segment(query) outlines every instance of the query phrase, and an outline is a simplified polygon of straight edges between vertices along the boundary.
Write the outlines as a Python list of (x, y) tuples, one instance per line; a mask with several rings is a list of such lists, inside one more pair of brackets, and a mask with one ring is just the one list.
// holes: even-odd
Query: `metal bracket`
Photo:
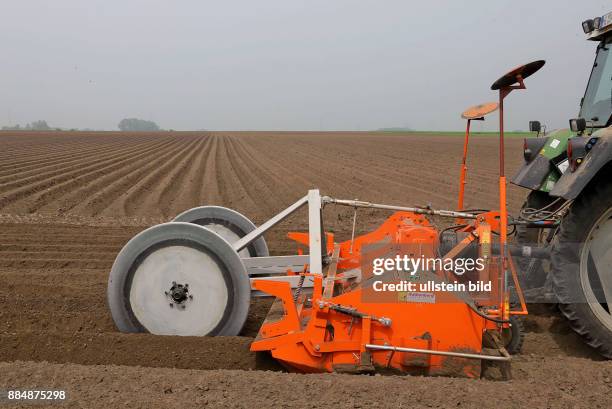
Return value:
[[(322, 275), (323, 268), (322, 263), (323, 256), (322, 251), (322, 235), (321, 216), (322, 202), (319, 190), (311, 189), (308, 194), (249, 233), (232, 245), (236, 253), (243, 249), (266, 232), (302, 207), (307, 204), (308, 208), (309, 240), (310, 254), (306, 256), (291, 256), (242, 258), (249, 275), (270, 274), (274, 277), (262, 278), (269, 280), (273, 278), (278, 281), (288, 281), (295, 287), (294, 281), (300, 276), (293, 276), (281, 275), (292, 267), (299, 267), (295, 270), (302, 270), (304, 265), (308, 265), (311, 274)], [(305, 286), (313, 286), (310, 281)]]

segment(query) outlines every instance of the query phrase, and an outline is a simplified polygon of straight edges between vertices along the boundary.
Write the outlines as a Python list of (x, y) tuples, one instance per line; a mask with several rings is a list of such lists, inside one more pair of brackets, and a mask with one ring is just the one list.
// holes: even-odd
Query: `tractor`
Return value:
[(537, 137), (524, 139), (524, 164), (510, 182), (531, 190), (521, 210), (521, 217), (535, 222), (544, 218), (556, 218), (557, 222), (545, 228), (533, 229), (517, 226), (517, 241), (524, 243), (551, 247), (551, 260), (526, 259), (519, 262), (521, 281), (528, 302), (556, 303), (573, 330), (583, 337), (586, 343), (608, 359), (612, 358), (612, 122), (612, 13), (584, 21), (582, 26), (588, 40), (597, 42), (595, 61), (580, 106), (578, 117), (569, 121), (570, 129), (545, 134), (539, 121), (530, 121), (530, 131), (537, 132)]

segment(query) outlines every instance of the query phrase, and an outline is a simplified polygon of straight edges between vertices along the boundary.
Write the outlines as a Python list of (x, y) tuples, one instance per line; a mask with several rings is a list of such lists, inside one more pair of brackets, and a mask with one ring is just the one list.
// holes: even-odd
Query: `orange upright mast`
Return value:
[(459, 197), (458, 200), (457, 210), (462, 210), (464, 207), (464, 195), (466, 180), (467, 164), (466, 166), (467, 160), (468, 147), (470, 131), (471, 119), (467, 119), (466, 131), (464, 141), (464, 147), (463, 152), (462, 165), (460, 175)]
[[(467, 175), (467, 162), (468, 146), (470, 133), (471, 121), (476, 120), (482, 121), (486, 115), (497, 110), (498, 106), (497, 102), (490, 102), (472, 106), (462, 113), (462, 118), (467, 120), (466, 131), (464, 141), (462, 163), (460, 175), (459, 193), (457, 209), (459, 211), (463, 210), (464, 204), (465, 187)], [(465, 222), (462, 218), (458, 218), (456, 223), (461, 224)]]
[(503, 299), (501, 300), (501, 309), (502, 319), (509, 319), (509, 297), (505, 289), (507, 288), (509, 279), (508, 265), (507, 230), (508, 224), (507, 213), (505, 168), (504, 159), (504, 107), (503, 103), (506, 96), (514, 90), (525, 89), (524, 79), (536, 72), (546, 63), (542, 60), (538, 60), (518, 67), (512, 70), (497, 80), (490, 88), (499, 92), (499, 107), (500, 111), (499, 120), (499, 182), (500, 216), (500, 236), (501, 264), (503, 275), (503, 288), (501, 292)]

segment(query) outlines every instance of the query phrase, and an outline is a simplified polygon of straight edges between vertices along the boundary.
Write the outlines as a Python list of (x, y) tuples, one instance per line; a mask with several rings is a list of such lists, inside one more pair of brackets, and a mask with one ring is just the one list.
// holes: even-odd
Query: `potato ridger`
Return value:
[[(251, 347), (251, 351), (265, 351), (289, 369), (301, 372), (371, 372), (379, 370), (418, 374), (480, 376), (483, 366), (496, 363), (508, 378), (510, 354), (520, 348), (521, 336), (517, 317), (527, 313), (511, 254), (529, 254), (533, 257), (547, 257), (546, 251), (538, 248), (514, 246), (507, 242), (508, 226), (540, 227), (553, 220), (543, 220), (536, 223), (508, 217), (506, 206), (506, 182), (504, 172), (503, 100), (512, 90), (525, 88), (523, 80), (544, 66), (542, 60), (513, 69), (491, 87), (499, 92), (499, 103), (482, 104), (468, 109), (462, 116), (468, 120), (461, 171), (458, 210), (442, 210), (381, 204), (323, 196), (315, 189), (258, 227), (238, 212), (218, 206), (203, 206), (183, 212), (171, 222), (151, 227), (131, 239), (117, 256), (109, 277), (108, 300), (113, 318), (119, 330), (126, 332), (147, 332), (163, 335), (208, 336), (238, 336), (246, 320), (252, 297), (275, 297), (275, 302)], [(464, 191), (470, 123), (496, 110), (500, 106), (499, 159), (499, 210), (463, 210)], [(424, 268), (411, 274), (394, 269), (380, 279), (388, 286), (425, 279), (434, 284), (466, 284), (470, 280), (491, 285), (491, 291), (460, 291), (451, 293), (439, 291), (377, 291), (374, 282), (382, 283), (372, 269), (372, 259), (381, 255), (453, 261), (467, 256), (481, 260), (484, 267), (471, 277), (440, 268)], [(392, 215), (374, 231), (355, 237), (355, 216), (351, 240), (335, 243), (333, 234), (325, 231), (324, 209), (332, 205), (358, 209), (363, 208), (393, 211)], [(289, 238), (308, 251), (289, 256), (269, 256), (264, 234), (303, 207), (308, 211), (308, 233), (289, 233)], [(455, 220), (455, 225), (440, 230), (429, 222), (428, 215)], [(519, 301), (511, 304), (511, 291)]]

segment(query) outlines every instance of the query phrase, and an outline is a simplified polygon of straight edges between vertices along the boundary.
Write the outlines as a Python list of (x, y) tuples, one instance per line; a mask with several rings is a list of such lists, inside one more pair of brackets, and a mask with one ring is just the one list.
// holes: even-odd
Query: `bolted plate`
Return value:
[(498, 90), (518, 83), (518, 78), (520, 77), (524, 79), (530, 76), (542, 68), (545, 64), (545, 60), (537, 60), (521, 66), (515, 68), (504, 75), (492, 84), (491, 89), (494, 90)]
[[(146, 256), (134, 271), (128, 295), (130, 307), (136, 319), (148, 332), (159, 335), (180, 335), (203, 336), (212, 333), (222, 320), (227, 307), (232, 284), (225, 281), (223, 268), (213, 255), (199, 249), (184, 245), (170, 245), (157, 249)], [(174, 302), (169, 293), (173, 282), (188, 286), (187, 298), (181, 302)]]
[(473, 106), (464, 111), (461, 116), (464, 119), (474, 119), (483, 117), (497, 110), (498, 108), (498, 103), (494, 102), (488, 102), (477, 105)]

